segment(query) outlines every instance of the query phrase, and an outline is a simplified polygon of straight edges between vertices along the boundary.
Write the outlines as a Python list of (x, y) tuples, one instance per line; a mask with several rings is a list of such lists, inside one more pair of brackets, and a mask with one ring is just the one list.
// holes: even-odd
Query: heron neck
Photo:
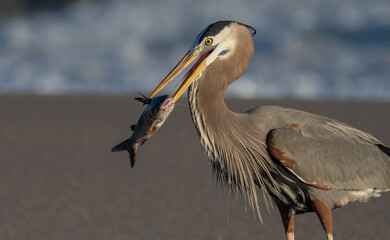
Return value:
[[(251, 205), (256, 207), (259, 214), (256, 189), (256, 183), (263, 189), (274, 184), (270, 171), (275, 168), (268, 154), (261, 136), (266, 136), (255, 126), (258, 126), (247, 113), (236, 113), (229, 110), (224, 101), (224, 97), (229, 81), (233, 76), (229, 74), (223, 74), (213, 75), (209, 72), (206, 69), (202, 76), (191, 85), (188, 91), (188, 99), (192, 118), (197, 130), (203, 148), (212, 164), (213, 169), (218, 179), (221, 179), (230, 186), (236, 186), (248, 193), (248, 199)], [(267, 175), (267, 179), (262, 177)]]
[(195, 81), (190, 87), (188, 93), (188, 98), (192, 119), (195, 125), (203, 147), (210, 159), (217, 160), (218, 156), (216, 155), (220, 150), (225, 148), (221, 145), (227, 143), (226, 138), (233, 140), (237, 139), (232, 135), (231, 126), (240, 126), (239, 122), (242, 114), (232, 112), (225, 104), (224, 97), (227, 87), (224, 83), (227, 82), (220, 75), (216, 82), (213, 77), (206, 70), (201, 78)]

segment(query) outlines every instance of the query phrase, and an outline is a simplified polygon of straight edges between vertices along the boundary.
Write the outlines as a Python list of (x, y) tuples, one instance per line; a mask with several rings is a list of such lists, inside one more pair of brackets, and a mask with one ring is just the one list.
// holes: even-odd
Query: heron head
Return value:
[[(208, 26), (198, 35), (191, 47), (185, 55), (173, 69), (154, 90), (148, 98), (152, 98), (191, 63), (195, 60), (198, 59), (188, 72), (184, 75), (182, 83), (176, 92), (173, 97), (176, 102), (179, 98), (192, 83), (201, 76), (207, 67), (215, 61), (229, 59), (240, 45), (242, 38), (249, 38), (257, 32), (253, 27), (234, 21), (219, 21)], [(243, 28), (246, 35), (242, 35)]]

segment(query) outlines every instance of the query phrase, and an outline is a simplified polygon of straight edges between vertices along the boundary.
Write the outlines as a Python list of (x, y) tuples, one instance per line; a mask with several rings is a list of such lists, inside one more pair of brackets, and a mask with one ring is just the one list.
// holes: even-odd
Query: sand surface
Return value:
[[(226, 194), (221, 186), (214, 181), (209, 163), (203, 153), (185, 101), (181, 101), (165, 124), (144, 146), (140, 147), (135, 167), (131, 170), (127, 153), (110, 153), (111, 147), (130, 136), (130, 125), (136, 121), (143, 107), (129, 96), (52, 96), (6, 95), (0, 97), (0, 239), (73, 239), (171, 239), (284, 239), (283, 228), (277, 210), (266, 211), (265, 206), (261, 206), (264, 224), (260, 224), (241, 196), (232, 197)], [(321, 114), (340, 120), (374, 135), (386, 145), (390, 146), (390, 103), (274, 100), (228, 100), (228, 104), (234, 111), (243, 111), (259, 105), (271, 104), (292, 107)], [(367, 203), (353, 203), (333, 213), (335, 239), (390, 239), (390, 193), (384, 193), (381, 198), (373, 198)], [(327, 239), (314, 213), (296, 216), (296, 239)]]

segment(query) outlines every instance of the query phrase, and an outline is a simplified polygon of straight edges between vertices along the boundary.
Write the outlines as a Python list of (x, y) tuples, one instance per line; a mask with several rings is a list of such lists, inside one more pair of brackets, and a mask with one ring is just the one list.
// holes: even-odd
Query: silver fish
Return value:
[(141, 98), (134, 98), (137, 100), (147, 105), (136, 124), (131, 126), (133, 132), (132, 136), (128, 139), (117, 145), (112, 148), (112, 152), (127, 151), (129, 152), (130, 162), (132, 168), (135, 163), (136, 159), (136, 155), (139, 144), (143, 145), (152, 135), (155, 131), (161, 127), (172, 111), (175, 105), (174, 99), (165, 95), (149, 99), (144, 96)]

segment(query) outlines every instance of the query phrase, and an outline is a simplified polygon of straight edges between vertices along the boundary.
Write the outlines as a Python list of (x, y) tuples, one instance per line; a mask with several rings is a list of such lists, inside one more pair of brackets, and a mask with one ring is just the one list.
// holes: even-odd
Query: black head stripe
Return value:
[(202, 38), (205, 38), (217, 35), (220, 32), (227, 26), (234, 22), (235, 21), (220, 21), (210, 25), (204, 32), (202, 36)]
[(216, 35), (220, 32), (227, 26), (233, 23), (236, 23), (242, 25), (246, 27), (251, 31), (251, 35), (252, 37), (256, 34), (256, 30), (252, 27), (248, 25), (244, 24), (234, 21), (219, 21), (215, 23), (210, 25), (205, 29), (202, 32), (198, 37), (200, 39), (198, 40), (203, 39), (209, 37), (215, 36)]

